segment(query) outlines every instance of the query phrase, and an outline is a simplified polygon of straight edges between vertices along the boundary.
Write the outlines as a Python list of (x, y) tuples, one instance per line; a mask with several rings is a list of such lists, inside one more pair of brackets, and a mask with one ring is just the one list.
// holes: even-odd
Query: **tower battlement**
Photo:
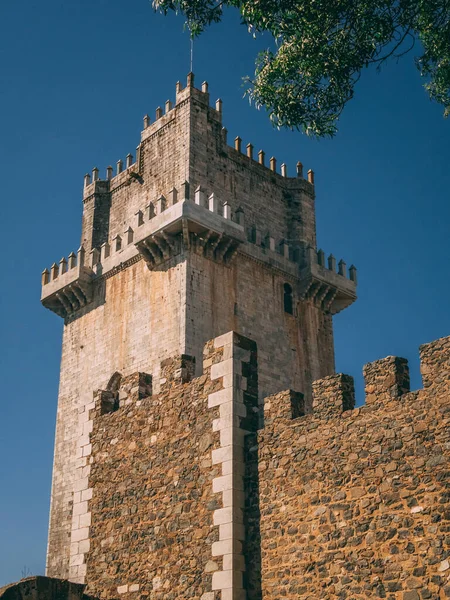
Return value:
[[(210, 106), (207, 82), (203, 82), (201, 91), (193, 86), (193, 74), (189, 74), (187, 85), (184, 89), (178, 81), (176, 88), (175, 105), (167, 99), (164, 108), (158, 107), (155, 112), (155, 119), (152, 123), (148, 114), (144, 116), (140, 143), (136, 149), (136, 161), (131, 153), (127, 155), (125, 162), (121, 159), (116, 164), (116, 173), (113, 175), (113, 166), (106, 167), (106, 178), (100, 178), (98, 168), (94, 168), (91, 175), (86, 173), (84, 181), (84, 200), (88, 199), (95, 193), (105, 193), (113, 191), (137, 175), (142, 174), (143, 166), (141, 159), (141, 146), (149, 143), (162, 134), (164, 130), (173, 126), (180, 113), (193, 99), (207, 115), (210, 122), (218, 126), (222, 126), (223, 107), (222, 100), (218, 99), (214, 106)], [(221, 152), (246, 169), (252, 169), (261, 177), (268, 177), (279, 185), (288, 188), (302, 186), (306, 193), (314, 195), (314, 173), (311, 168), (304, 179), (303, 163), (296, 162), (295, 176), (289, 177), (287, 164), (282, 162), (279, 173), (277, 169), (277, 159), (272, 156), (266, 165), (265, 151), (261, 149), (254, 155), (254, 147), (250, 142), (243, 146), (241, 137), (237, 136), (232, 146), (227, 144), (227, 128), (221, 127), (218, 140)]]

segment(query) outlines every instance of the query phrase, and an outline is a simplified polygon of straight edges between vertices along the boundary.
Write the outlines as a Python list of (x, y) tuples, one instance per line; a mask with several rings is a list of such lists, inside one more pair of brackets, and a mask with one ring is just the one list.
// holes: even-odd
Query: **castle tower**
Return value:
[(146, 117), (135, 161), (131, 155), (117, 163), (116, 173), (108, 166), (104, 180), (96, 169), (84, 179), (81, 247), (42, 273), (42, 304), (64, 319), (64, 328), (52, 491), (47, 566), (47, 575), (83, 582), (86, 566), (78, 558), (90, 545), (78, 532), (92, 523), (83, 508), (93, 494), (86, 482), (90, 472), (90, 436), (92, 425), (88, 411), (94, 409), (93, 392), (105, 390), (102, 402), (120, 402), (118, 383), (135, 373), (150, 374), (134, 383), (141, 392), (152, 381), (152, 394), (157, 394), (167, 385), (163, 362), (178, 356), (185, 381), (202, 373), (202, 353), (205, 342), (233, 330), (257, 343), (258, 351), (258, 395), (260, 399), (289, 387), (304, 394), (306, 410), (311, 407), (311, 382), (334, 373), (332, 317), (356, 299), (356, 270), (341, 261), (337, 269), (333, 255), (325, 262), (324, 253), (316, 248), (314, 173), (310, 170), (305, 179), (300, 162), (294, 177), (288, 177), (285, 164), (278, 169), (275, 157), (266, 162), (264, 152), (255, 153), (250, 143), (244, 149), (238, 137), (230, 147), (222, 120), (222, 101), (211, 107), (207, 83), (197, 89), (190, 73), (186, 88), (177, 83), (175, 103), (167, 101), (164, 110), (157, 108), (155, 122)]

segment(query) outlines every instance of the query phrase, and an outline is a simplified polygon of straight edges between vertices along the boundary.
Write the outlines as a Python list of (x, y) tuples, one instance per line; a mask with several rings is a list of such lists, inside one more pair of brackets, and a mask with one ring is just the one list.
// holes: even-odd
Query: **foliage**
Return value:
[(310, 135), (319, 137), (335, 135), (339, 117), (346, 103), (353, 97), (355, 85), (364, 67), (375, 65), (380, 67), (386, 60), (406, 55), (418, 41), (422, 54), (415, 60), (431, 98), (444, 106), (444, 116), (450, 115), (450, 0), (168, 0), (153, 0), (154, 7), (164, 13), (174, 11), (183, 13), (192, 36), (197, 36), (211, 23), (220, 21), (226, 6), (238, 7), (243, 21), (252, 35), (268, 31), (274, 38), (274, 50), (268, 49), (257, 56), (254, 78), (247, 78), (249, 96), (256, 106), (266, 108), (274, 125), (294, 129), (301, 129)]

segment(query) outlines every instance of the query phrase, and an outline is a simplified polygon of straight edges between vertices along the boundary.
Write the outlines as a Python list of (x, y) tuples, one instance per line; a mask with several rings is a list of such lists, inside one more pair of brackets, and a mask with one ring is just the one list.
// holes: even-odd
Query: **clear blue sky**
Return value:
[[(40, 306), (40, 272), (79, 245), (83, 174), (96, 165), (103, 170), (137, 148), (143, 115), (174, 96), (176, 80), (184, 80), (189, 69), (189, 44), (180, 19), (156, 15), (147, 0), (17, 0), (0, 4), (0, 163), (2, 167), (2, 291), (0, 295), (1, 332), (0, 495), (0, 585), (20, 578), (25, 565), (33, 574), (43, 573), (45, 555), (62, 326), (62, 320)], [(337, 139), (317, 142), (296, 133), (273, 130), (264, 112), (255, 111), (242, 96), (241, 77), (252, 72), (254, 56), (261, 43), (250, 38), (234, 13), (223, 24), (212, 27), (196, 44), (194, 66), (197, 84), (208, 79), (213, 100), (223, 98), (224, 120), (231, 140), (238, 135), (287, 164), (292, 174), (297, 160), (316, 171), (318, 245), (359, 268), (359, 301), (335, 319), (337, 369), (356, 376), (360, 403), (362, 399), (362, 364), (393, 353), (410, 359), (413, 387), (420, 387), (417, 346), (450, 333), (449, 298), (450, 120), (444, 121), (440, 106), (430, 103), (410, 57), (383, 70), (379, 76), (373, 70), (363, 75), (355, 99), (346, 107)]]

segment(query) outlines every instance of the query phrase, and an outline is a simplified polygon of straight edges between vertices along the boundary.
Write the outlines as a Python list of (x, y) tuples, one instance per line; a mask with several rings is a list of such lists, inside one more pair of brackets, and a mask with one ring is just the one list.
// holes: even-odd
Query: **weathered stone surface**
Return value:
[[(180, 365), (190, 361), (186, 356), (164, 362), (161, 369), (166, 381), (159, 394), (130, 403), (126, 400), (116, 411), (102, 415), (97, 406), (92, 413), (93, 429), (90, 438), (92, 449), (89, 485), (94, 491), (88, 507), (94, 517), (90, 531), (90, 549), (86, 556), (88, 589), (91, 594), (104, 598), (114, 598), (119, 594), (134, 597), (149, 596), (154, 599), (199, 598), (211, 589), (212, 573), (220, 569), (220, 562), (212, 560), (211, 545), (219, 539), (219, 527), (213, 523), (213, 512), (208, 503), (212, 497), (212, 480), (221, 474), (220, 467), (211, 465), (211, 452), (219, 445), (219, 433), (213, 434), (212, 421), (219, 416), (219, 408), (208, 408), (208, 395), (222, 388), (222, 379), (211, 381), (208, 367), (202, 376), (187, 383), (178, 374)], [(212, 341), (205, 347), (211, 366), (221, 359), (223, 349), (214, 349)]]
[[(250, 600), (284, 598), (291, 600), (302, 598), (315, 600), (385, 598), (392, 600), (420, 600), (424, 598), (445, 598), (449, 586), (450, 520), (450, 337), (421, 347), (421, 363), (427, 386), (416, 392), (409, 392), (406, 362), (393, 356), (365, 366), (369, 403), (360, 408), (343, 412), (342, 397), (336, 405), (336, 391), (346, 379), (339, 375), (314, 382), (314, 405), (320, 409), (316, 412), (296, 419), (268, 419), (264, 428), (247, 440), (247, 528), (248, 592)], [(272, 406), (283, 406), (281, 393), (264, 400)], [(350, 380), (346, 380), (346, 393), (352, 397)], [(326, 410), (327, 396), (332, 410)]]

